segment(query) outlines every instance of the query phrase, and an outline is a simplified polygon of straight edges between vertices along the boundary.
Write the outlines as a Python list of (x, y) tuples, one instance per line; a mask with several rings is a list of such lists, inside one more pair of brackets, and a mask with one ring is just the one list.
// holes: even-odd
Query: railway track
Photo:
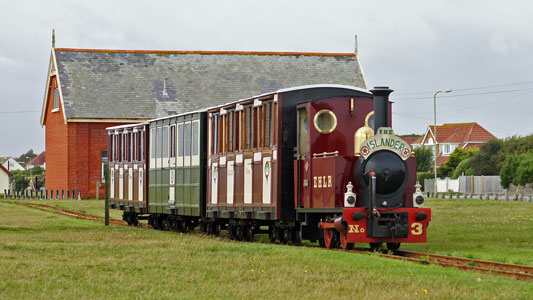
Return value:
[(427, 264), (434, 264), (446, 267), (453, 267), (465, 270), (475, 271), (479, 273), (495, 275), (502, 275), (511, 277), (522, 280), (533, 280), (533, 266), (520, 265), (473, 259), (432, 254), (408, 251), (401, 251), (397, 250), (392, 254), (381, 254), (381, 256), (396, 259), (412, 261)]
[[(51, 212), (55, 214), (66, 216), (73, 217), (80, 219), (90, 220), (98, 222), (106, 222), (104, 217), (78, 212), (57, 207), (39, 203), (30, 203), (12, 202), (18, 205), (29, 207), (45, 211)], [(129, 226), (125, 221), (116, 219), (110, 219), (110, 224), (114, 225), (123, 226)]]
[[(446, 267), (451, 267), (492, 275), (502, 275), (521, 280), (533, 280), (533, 266), (520, 265), (481, 260), (472, 259), (408, 251), (402, 251), (398, 250), (391, 253), (382, 253), (376, 252), (379, 256), (393, 259), (409, 261), (425, 264), (434, 264)], [(27, 203), (13, 202), (15, 204), (50, 212), (61, 215), (100, 222), (105, 222), (104, 217), (78, 212), (40, 203)], [(116, 219), (110, 219), (110, 224), (121, 226), (129, 226), (125, 221)], [(370, 253), (368, 248), (357, 248), (352, 250), (348, 250), (349, 252), (366, 254)], [(152, 228), (147, 224), (139, 224), (139, 226), (146, 228)], [(341, 249), (334, 249), (332, 250), (345, 251)]]

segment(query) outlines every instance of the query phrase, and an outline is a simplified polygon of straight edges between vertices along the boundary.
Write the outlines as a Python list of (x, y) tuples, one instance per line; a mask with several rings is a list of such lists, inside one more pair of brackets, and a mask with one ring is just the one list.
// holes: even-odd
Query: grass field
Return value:
[[(258, 243), (242, 243), (203, 236), (172, 233), (132, 227), (104, 226), (100, 223), (61, 216), (0, 201), (0, 299), (257, 299), (310, 299), (329, 298), (350, 299), (363, 297), (401, 299), (531, 299), (533, 295), (533, 284), (498, 276), (483, 275), (457, 270), (384, 259), (371, 254), (363, 255), (334, 251)], [(520, 231), (523, 239), (530, 240), (532, 232), (530, 223), (512, 222), (511, 216), (520, 215), (532, 216), (533, 205), (529, 203), (484, 202), (464, 200), (450, 204), (450, 200), (429, 200), (429, 206), (434, 208), (429, 244), (412, 249), (449, 254), (468, 253), (481, 256), (497, 248), (519, 260), (531, 259), (531, 252), (527, 252), (527, 243), (516, 241), (520, 234), (510, 235), (510, 241), (498, 231), (482, 242), (475, 228), (498, 229), (497, 223), (507, 220), (503, 231), (514, 229)], [(463, 236), (452, 235), (471, 220), (457, 216), (450, 220), (445, 214), (456, 207), (468, 217), (473, 206), (483, 211), (486, 203), (488, 212), (483, 213), (486, 225), (476, 227), (470, 226)], [(51, 201), (47, 203), (103, 216), (102, 201)], [(119, 218), (121, 213), (113, 210), (112, 217)], [(492, 208), (493, 203), (500, 203), (505, 206)], [(475, 247), (475, 238), (483, 247)], [(454, 251), (454, 245), (464, 249)], [(437, 236), (450, 233), (446, 238)]]

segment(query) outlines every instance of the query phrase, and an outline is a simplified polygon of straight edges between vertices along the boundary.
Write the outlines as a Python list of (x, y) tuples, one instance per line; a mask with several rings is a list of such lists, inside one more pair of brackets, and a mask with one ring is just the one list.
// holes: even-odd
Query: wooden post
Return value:
[(105, 226), (109, 226), (109, 180), (109, 165), (105, 163), (104, 168), (105, 190)]
[(100, 181), (97, 181), (96, 184), (96, 200), (99, 200), (99, 195)]

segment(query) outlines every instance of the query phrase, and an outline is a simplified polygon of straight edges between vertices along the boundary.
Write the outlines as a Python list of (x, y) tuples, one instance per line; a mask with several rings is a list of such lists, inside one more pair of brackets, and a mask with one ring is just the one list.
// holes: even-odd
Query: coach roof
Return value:
[[(278, 90), (295, 86), (318, 84), (340, 84), (366, 88), (365, 80), (357, 57), (354, 53), (306, 53), (284, 52), (226, 52), (204, 51), (145, 51), (72, 49), (58, 48), (52, 50), (49, 77), (57, 74), (65, 122), (87, 119), (106, 121), (113, 119), (119, 120), (132, 119), (143, 120), (162, 117), (214, 106), (255, 95), (274, 92)], [(41, 121), (44, 126), (49, 89), (47, 83)]]

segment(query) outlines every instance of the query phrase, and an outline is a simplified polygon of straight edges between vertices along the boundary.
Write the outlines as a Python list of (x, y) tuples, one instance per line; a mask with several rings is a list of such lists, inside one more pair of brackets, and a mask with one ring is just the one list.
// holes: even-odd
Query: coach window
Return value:
[(263, 130), (264, 128), (263, 135), (263, 146), (268, 148), (272, 147), (272, 102), (264, 102), (262, 108), (263, 106), (263, 123), (264, 121)]
[(227, 123), (228, 141), (228, 147), (227, 151), (229, 152), (233, 152), (234, 150), (234, 120), (234, 111), (232, 110), (233, 111), (228, 111), (228, 115), (227, 113), (228, 119)]
[(162, 127), (157, 127), (157, 136), (156, 155), (156, 163), (157, 168), (161, 168), (162, 147), (163, 146), (162, 131)]
[(316, 114), (314, 118), (314, 125), (317, 131), (321, 133), (326, 134), (331, 133), (336, 128), (337, 124), (337, 119), (335, 115), (332, 111), (326, 109), (322, 109), (324, 110), (321, 110), (317, 113)]
[(169, 156), (169, 128), (170, 127), (166, 126), (164, 127), (163, 128), (163, 145), (162, 157), (164, 158), (168, 158)]
[(185, 135), (184, 152), (185, 156), (184, 158), (184, 162), (185, 166), (190, 166), (191, 146), (191, 124), (192, 123), (189, 122), (185, 123)]
[(130, 161), (130, 162), (134, 160), (133, 149), (134, 151), (134, 146), (133, 139), (134, 133), (128, 133), (128, 150), (129, 156), (128, 161)]
[(119, 161), (119, 145), (118, 134), (115, 133), (113, 136), (114, 144), (114, 161)]
[(155, 161), (156, 163), (156, 149), (157, 141), (156, 128), (151, 128), (150, 139), (150, 144), (149, 148), (150, 152), (150, 166), (151, 168), (155, 168), (156, 166)]
[(252, 106), (246, 106), (244, 110), (244, 124), (245, 122), (244, 129), (245, 133), (244, 137), (245, 141), (245, 149), (251, 149), (253, 145), (253, 140), (252, 142), (253, 134), (253, 120), (252, 122), (253, 117), (252, 110)]
[(173, 124), (170, 128), (170, 140), (169, 145), (170, 149), (169, 150), (171, 159), (176, 157), (176, 130), (175, 132), (176, 126), (174, 125)]
[(212, 154), (215, 155), (217, 154), (219, 150), (218, 145), (219, 147), (219, 133), (218, 135), (219, 129), (219, 115), (217, 114), (213, 114), (212, 117)]
[(138, 147), (139, 147), (139, 152), (141, 156), (139, 157), (139, 161), (143, 161), (144, 159), (144, 130), (141, 130), (141, 139), (140, 139)]
[(183, 148), (184, 142), (184, 127), (183, 123), (179, 123), (177, 129), (177, 165), (179, 166), (183, 166), (184, 146)]
[(260, 139), (261, 141), (260, 132), (260, 122), (261, 118), (260, 115), (261, 107), (254, 107), (253, 110), (252, 126), (253, 130), (252, 137), (252, 147), (255, 148), (259, 148), (260, 146)]
[(219, 120), (219, 146), (218, 148), (220, 153), (225, 153), (227, 148), (226, 145), (226, 115), (224, 114), (225, 115), (220, 115)]
[(194, 166), (199, 165), (199, 120), (197, 120), (192, 122), (192, 160), (191, 164)]
[(235, 111), (234, 116), (235, 129), (234, 130), (234, 140), (235, 142), (234, 151), (239, 151), (241, 146), (240, 137), (240, 127), (241, 129), (240, 118), (241, 112), (239, 111)]
[(307, 109), (304, 107), (298, 109), (298, 127), (297, 131), (298, 139), (298, 154), (300, 157), (305, 156), (307, 156), (308, 152), (308, 130)]

